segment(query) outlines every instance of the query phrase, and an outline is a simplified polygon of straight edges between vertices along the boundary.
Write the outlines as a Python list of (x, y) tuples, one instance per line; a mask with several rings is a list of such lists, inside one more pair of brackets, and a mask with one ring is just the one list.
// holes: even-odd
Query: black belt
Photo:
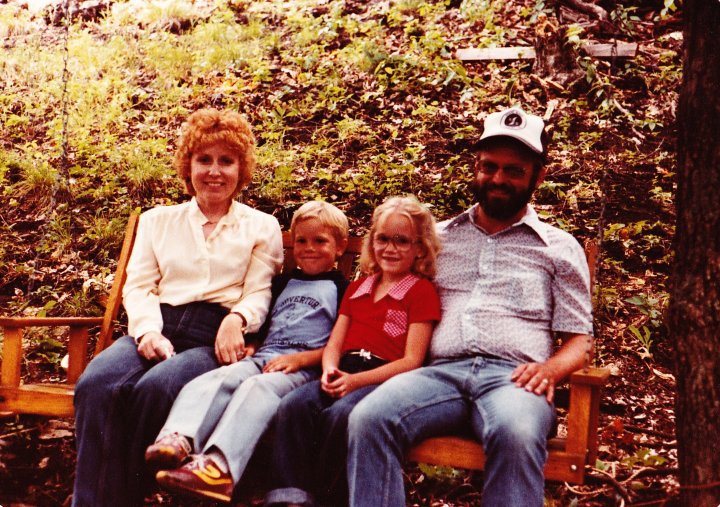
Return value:
[(350, 373), (356, 373), (373, 369), (388, 363), (389, 361), (364, 349), (358, 349), (356, 350), (349, 350), (343, 353), (339, 366), (340, 370)]

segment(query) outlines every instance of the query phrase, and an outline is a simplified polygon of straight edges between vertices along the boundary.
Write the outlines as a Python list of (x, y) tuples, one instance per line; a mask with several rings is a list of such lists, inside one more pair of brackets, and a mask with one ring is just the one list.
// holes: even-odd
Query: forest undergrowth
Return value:
[[(353, 234), (364, 234), (372, 209), (388, 195), (411, 192), (430, 205), (437, 219), (447, 218), (470, 206), (471, 147), (485, 114), (516, 104), (547, 119), (551, 136), (549, 175), (533, 201), (542, 218), (572, 233), (580, 242), (595, 241), (601, 246), (595, 291), (596, 364), (612, 370), (601, 407), (600, 453), (585, 486), (547, 483), (546, 505), (671, 505), (678, 490), (673, 407), (673, 351), (665, 324), (674, 222), (675, 110), (681, 75), (681, 35), (673, 2), (616, 2), (606, 24), (564, 9), (560, 11), (562, 37), (576, 50), (576, 78), (564, 84), (536, 74), (532, 60), (459, 61), (454, 55), (463, 47), (532, 46), (542, 21), (559, 13), (538, 0), (390, 1), (331, 0), (257, 1), (121, 1), (76, 3), (69, 21), (57, 4), (35, 11), (16, 0), (0, 1), (0, 315), (101, 315), (128, 213), (186, 199), (170, 164), (179, 126), (190, 112), (206, 106), (236, 108), (248, 117), (258, 139), (258, 172), (242, 200), (277, 217), (286, 230), (293, 211), (310, 198), (328, 199), (349, 214)], [(63, 505), (69, 500), (75, 458), (72, 420), (7, 415), (0, 420), (0, 505)], [(482, 474), (422, 465), (407, 469), (408, 505), (478, 505), (482, 486)], [(24, 379), (64, 379), (65, 335), (35, 330), (25, 338)], [(580, 49), (587, 44), (616, 41), (639, 44), (633, 58), (590, 58)], [(260, 504), (262, 492), (248, 480), (247, 504)], [(147, 503), (180, 505), (182, 501), (158, 492)]]

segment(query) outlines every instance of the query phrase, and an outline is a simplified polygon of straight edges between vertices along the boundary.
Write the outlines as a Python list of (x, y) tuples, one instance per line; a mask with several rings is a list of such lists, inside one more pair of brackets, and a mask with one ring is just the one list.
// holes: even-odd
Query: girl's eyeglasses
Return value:
[(406, 236), (397, 234), (392, 236), (388, 236), (384, 234), (376, 234), (374, 237), (374, 245), (379, 248), (385, 248), (392, 243), (398, 251), (408, 251), (412, 245), (419, 242)]

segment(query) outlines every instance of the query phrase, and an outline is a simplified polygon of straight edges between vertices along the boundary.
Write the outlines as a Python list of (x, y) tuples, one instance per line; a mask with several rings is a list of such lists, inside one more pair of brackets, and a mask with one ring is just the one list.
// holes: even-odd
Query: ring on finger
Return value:
[(546, 379), (542, 379), (541, 384), (548, 384), (549, 382), (549, 380), (545, 378)]

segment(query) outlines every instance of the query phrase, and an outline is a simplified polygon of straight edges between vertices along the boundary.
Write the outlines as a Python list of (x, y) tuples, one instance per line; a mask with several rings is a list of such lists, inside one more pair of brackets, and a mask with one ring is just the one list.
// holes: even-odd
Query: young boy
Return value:
[(348, 221), (344, 214), (333, 205), (318, 200), (302, 205), (294, 214), (291, 225), (294, 258), (298, 267), (290, 273), (279, 275), (273, 279), (271, 308), (268, 319), (258, 334), (264, 341), (255, 354), (202, 375), (186, 385), (176, 400), (164, 426), (155, 442), (146, 450), (146, 463), (159, 471), (156, 476), (158, 483), (168, 489), (226, 502), (231, 502), (233, 488), (242, 475), (258, 441), (269, 425), (283, 396), (296, 388), (318, 377), (317, 367), (336, 318), (339, 305), (348, 282), (334, 267), (337, 259), (343, 254), (348, 242)]

